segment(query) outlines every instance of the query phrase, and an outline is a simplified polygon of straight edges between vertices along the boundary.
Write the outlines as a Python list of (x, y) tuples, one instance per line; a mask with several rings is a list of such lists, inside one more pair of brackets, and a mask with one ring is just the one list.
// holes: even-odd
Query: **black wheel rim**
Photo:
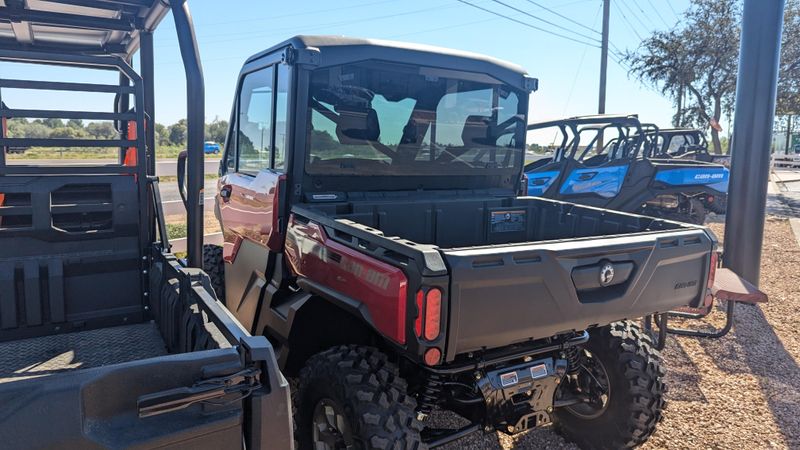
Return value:
[(352, 448), (353, 443), (351, 430), (342, 408), (334, 401), (326, 398), (318, 401), (314, 409), (312, 421), (312, 439), (314, 450), (340, 450)]
[(566, 407), (567, 411), (576, 416), (583, 419), (594, 419), (601, 416), (607, 410), (611, 397), (611, 383), (607, 372), (602, 362), (588, 351), (584, 351), (584, 355), (581, 359), (581, 365), (576, 380), (580, 390), (592, 400), (589, 402), (576, 404)]

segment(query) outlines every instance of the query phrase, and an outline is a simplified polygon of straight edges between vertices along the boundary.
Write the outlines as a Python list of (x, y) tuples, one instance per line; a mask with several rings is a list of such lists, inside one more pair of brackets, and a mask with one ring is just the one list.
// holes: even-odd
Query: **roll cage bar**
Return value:
[[(636, 115), (593, 115), (591, 116), (579, 116), (570, 118), (534, 123), (527, 125), (527, 131), (555, 128), (559, 130), (562, 136), (562, 142), (558, 150), (554, 154), (553, 161), (559, 161), (564, 158), (581, 159), (594, 148), (601, 134), (607, 130), (614, 129), (622, 136), (633, 141), (635, 146), (632, 152), (626, 152), (625, 157), (636, 157), (642, 147), (645, 127), (656, 127), (650, 124), (643, 125)], [(595, 131), (594, 135), (586, 145), (579, 155), (580, 145), (580, 134), (587, 131)], [(615, 145), (616, 139), (612, 139), (603, 146)]]
[[(704, 133), (701, 130), (693, 128), (670, 128), (666, 129), (659, 129), (654, 132), (651, 130), (644, 130), (648, 136), (647, 139), (652, 143), (651, 156), (665, 155), (668, 148), (672, 140), (676, 136), (683, 136), (692, 137), (695, 141), (693, 144), (699, 147), (707, 148), (707, 140)], [(661, 145), (658, 145), (658, 138), (662, 138)]]
[[(145, 180), (155, 180), (155, 127), (146, 123), (155, 124), (153, 31), (171, 10), (173, 15), (187, 82), (187, 133), (189, 156), (187, 217), (188, 266), (201, 267), (202, 261), (204, 152), (204, 82), (201, 62), (187, 0), (40, 0), (34, 3), (23, 0), (0, 0), (0, 61), (45, 64), (115, 71), (119, 73), (119, 85), (4, 79), (0, 76), (0, 117), (47, 118), (92, 120), (112, 120), (118, 123), (136, 123), (137, 137), (124, 136), (120, 139), (100, 139), (96, 140), (9, 138), (0, 127), (0, 175), (75, 174), (135, 174), (139, 183), (140, 197), (144, 203), (149, 183)], [(15, 109), (1, 102), (3, 88), (22, 89), (115, 93), (113, 113), (104, 113), (75, 110), (47, 110)], [(119, 164), (102, 166), (61, 166), (7, 165), (5, 156), (9, 147), (23, 147), (28, 146), (73, 147), (120, 147)], [(142, 211), (141, 241), (148, 246), (155, 241), (156, 204), (152, 204)], [(136, 149), (136, 167), (123, 164), (124, 148)], [(132, 68), (133, 55), (139, 51), (140, 74)], [(132, 111), (129, 102), (131, 95), (134, 101)]]

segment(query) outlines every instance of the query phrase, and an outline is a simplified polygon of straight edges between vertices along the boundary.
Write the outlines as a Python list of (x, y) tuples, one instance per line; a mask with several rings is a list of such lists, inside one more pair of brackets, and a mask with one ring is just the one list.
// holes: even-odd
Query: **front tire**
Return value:
[(656, 350), (650, 337), (635, 322), (623, 321), (590, 331), (590, 339), (583, 350), (581, 371), (593, 368), (591, 378), (607, 383), (605, 397), (601, 405), (578, 405), (556, 409), (554, 421), (558, 432), (584, 449), (628, 449), (643, 444), (654, 432), (661, 419), (665, 403), (664, 396), (666, 389), (660, 353)]
[(426, 449), (420, 438), (421, 425), (415, 418), (416, 401), (406, 393), (407, 384), (399, 375), (397, 367), (388, 361), (386, 355), (373, 348), (358, 346), (339, 346), (312, 356), (300, 373), (296, 404), (297, 441), (300, 449), (334, 450), (343, 449)]

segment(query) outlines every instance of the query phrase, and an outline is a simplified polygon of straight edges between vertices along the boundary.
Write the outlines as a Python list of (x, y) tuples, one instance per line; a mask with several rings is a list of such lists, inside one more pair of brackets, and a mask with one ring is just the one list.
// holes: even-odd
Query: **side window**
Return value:
[(276, 104), (275, 113), (276, 117), (275, 124), (275, 152), (274, 169), (281, 171), (286, 171), (286, 155), (287, 125), (289, 93), (289, 68), (282, 64), (277, 66)]
[(261, 170), (270, 167), (270, 144), (272, 133), (274, 67), (269, 67), (246, 75), (242, 84), (240, 95), (237, 121), (238, 133), (237, 139), (238, 145), (238, 172), (255, 175)]

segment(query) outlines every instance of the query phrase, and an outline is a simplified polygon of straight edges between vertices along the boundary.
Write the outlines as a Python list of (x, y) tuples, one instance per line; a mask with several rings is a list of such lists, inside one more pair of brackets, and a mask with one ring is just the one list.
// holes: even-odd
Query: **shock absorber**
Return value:
[(572, 375), (578, 372), (580, 364), (580, 348), (577, 346), (572, 346), (564, 349), (564, 357), (568, 363), (568, 374)]
[(425, 377), (420, 390), (418, 398), (417, 419), (423, 421), (428, 417), (435, 406), (442, 390), (443, 384), (440, 374), (430, 373)]

